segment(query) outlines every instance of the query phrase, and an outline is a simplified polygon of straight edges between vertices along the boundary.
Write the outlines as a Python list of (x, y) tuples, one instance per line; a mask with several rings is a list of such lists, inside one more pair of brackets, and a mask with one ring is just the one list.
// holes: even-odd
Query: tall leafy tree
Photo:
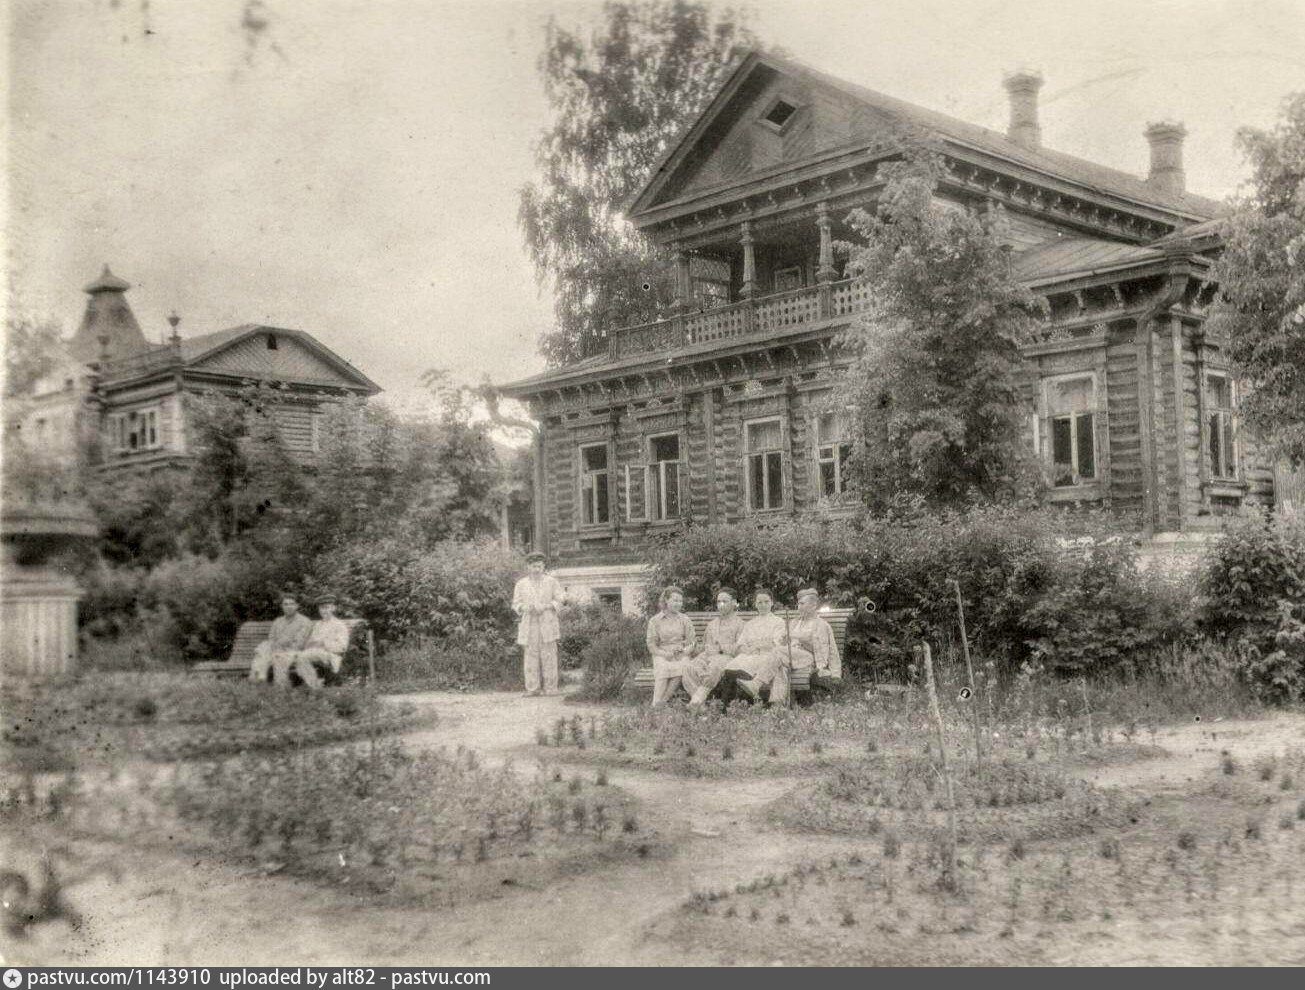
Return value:
[(843, 336), (855, 359), (842, 400), (854, 410), (852, 475), (871, 509), (881, 511), (903, 497), (937, 507), (1004, 497), (1031, 490), (1035, 475), (1029, 447), (1021, 345), (1039, 325), (1039, 302), (1011, 276), (1008, 258), (983, 216), (942, 206), (935, 195), (943, 164), (921, 136), (906, 134), (903, 159), (881, 167), (887, 183), (874, 213), (854, 211), (850, 224), (865, 240), (850, 246), (852, 271), (868, 281), (871, 310)]
[(1211, 322), (1230, 337), (1229, 353), (1244, 382), (1241, 410), (1245, 423), (1277, 446), (1296, 465), (1305, 464), (1305, 91), (1288, 97), (1280, 119), (1272, 130), (1244, 128), (1237, 138), (1254, 171), (1248, 192), (1238, 200), (1225, 228), (1225, 248), (1217, 266), (1223, 299)]
[(688, 0), (625, 0), (604, 4), (601, 25), (588, 39), (551, 21), (539, 67), (555, 119), (541, 137), (536, 153), (541, 178), (520, 191), (519, 222), (539, 280), (554, 292), (556, 327), (541, 337), (541, 349), (552, 365), (575, 360), (608, 328), (655, 320), (672, 297), (669, 266), (630, 225), (622, 212), (681, 130), (708, 103), (733, 60), (756, 41), (734, 10), (713, 11), (707, 4)]

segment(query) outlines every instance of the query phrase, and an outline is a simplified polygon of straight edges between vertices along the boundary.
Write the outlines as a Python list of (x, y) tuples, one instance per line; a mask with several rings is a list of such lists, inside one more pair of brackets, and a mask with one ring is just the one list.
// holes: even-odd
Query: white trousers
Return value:
[(292, 669), (309, 689), (321, 689), (325, 683), (322, 672), (328, 668), (335, 673), (339, 672), (343, 657), (323, 649), (314, 649), (297, 652), (294, 656)]
[(687, 667), (682, 677), (683, 686), (690, 695), (691, 703), (702, 704), (721, 679), (724, 670), (732, 665), (735, 658), (724, 654), (703, 654), (693, 660)]
[(527, 644), (523, 649), (524, 679), (526, 692), (538, 692), (541, 687), (541, 678), (544, 694), (556, 694), (558, 690), (559, 675), (558, 670), (558, 650), (557, 641), (544, 642), (541, 637), (532, 633)]
[(250, 670), (250, 680), (258, 682), (272, 682), (282, 687), (290, 687), (289, 672), (298, 655), (295, 651), (273, 651), (269, 642), (265, 641), (257, 645)]

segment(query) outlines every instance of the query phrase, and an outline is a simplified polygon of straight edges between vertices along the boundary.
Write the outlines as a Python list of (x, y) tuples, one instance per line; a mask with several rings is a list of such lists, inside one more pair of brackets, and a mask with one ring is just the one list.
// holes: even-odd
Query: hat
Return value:
[(536, 561), (543, 562), (547, 559), (542, 552), (535, 551), (526, 555), (526, 562), (531, 563)]
[(336, 595), (329, 593), (325, 593), (317, 597), (316, 602), (318, 606), (325, 604), (335, 604), (337, 601)]
[(817, 589), (813, 588), (805, 588), (799, 590), (796, 597), (798, 601), (807, 596), (812, 596), (819, 598), (819, 593)]

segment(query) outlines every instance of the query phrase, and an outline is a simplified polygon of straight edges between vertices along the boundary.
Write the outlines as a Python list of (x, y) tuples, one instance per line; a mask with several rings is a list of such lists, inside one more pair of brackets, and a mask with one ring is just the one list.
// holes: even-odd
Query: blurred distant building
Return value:
[(80, 327), (66, 343), (54, 369), (35, 384), (30, 394), (6, 404), (6, 427), (17, 431), (29, 448), (66, 461), (87, 450), (103, 468), (152, 467), (184, 463), (188, 456), (187, 397), (214, 390), (232, 392), (258, 383), (275, 386), (273, 415), (286, 450), (300, 459), (310, 458), (316, 449), (323, 403), (347, 396), (369, 397), (381, 389), (354, 366), (305, 331), (248, 324), (183, 339), (175, 314), (166, 343), (150, 344), (125, 297), (131, 283), (114, 275), (106, 265), (100, 276), (84, 288), (89, 297)]

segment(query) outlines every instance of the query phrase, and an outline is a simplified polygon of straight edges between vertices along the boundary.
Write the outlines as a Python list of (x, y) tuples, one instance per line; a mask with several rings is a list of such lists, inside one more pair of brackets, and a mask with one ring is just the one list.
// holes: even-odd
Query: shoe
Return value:
[(754, 675), (746, 670), (734, 668), (727, 668), (722, 672), (722, 676), (728, 676), (732, 678), (736, 681), (745, 681), (752, 680)]

